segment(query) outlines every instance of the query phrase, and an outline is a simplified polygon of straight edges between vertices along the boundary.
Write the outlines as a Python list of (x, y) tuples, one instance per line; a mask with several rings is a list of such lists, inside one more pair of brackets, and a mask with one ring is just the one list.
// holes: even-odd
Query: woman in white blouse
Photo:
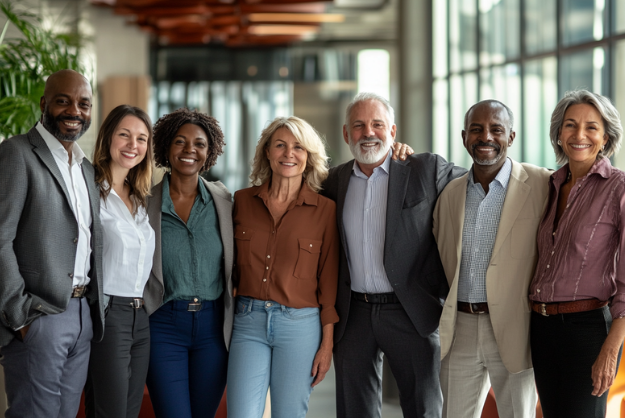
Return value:
[(92, 344), (86, 391), (86, 417), (136, 418), (140, 411), (149, 360), (150, 336), (148, 315), (143, 306), (143, 291), (151, 270), (155, 243), (155, 234), (148, 221), (146, 202), (150, 189), (153, 161), (151, 120), (142, 109), (126, 105), (122, 105), (115, 108), (107, 117), (98, 133), (93, 162), (96, 172), (96, 179), (101, 191), (100, 205), (103, 234), (103, 287), (107, 306), (104, 337), (101, 342)]

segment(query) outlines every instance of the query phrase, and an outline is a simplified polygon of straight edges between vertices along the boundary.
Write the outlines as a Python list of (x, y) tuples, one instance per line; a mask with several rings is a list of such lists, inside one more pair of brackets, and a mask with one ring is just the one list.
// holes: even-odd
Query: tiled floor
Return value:
[[(335, 386), (335, 379), (334, 368), (332, 367), (324, 380), (314, 389), (309, 402), (309, 411), (306, 418), (332, 418), (336, 417)], [(382, 409), (382, 418), (402, 418), (401, 408), (397, 405), (384, 403)]]

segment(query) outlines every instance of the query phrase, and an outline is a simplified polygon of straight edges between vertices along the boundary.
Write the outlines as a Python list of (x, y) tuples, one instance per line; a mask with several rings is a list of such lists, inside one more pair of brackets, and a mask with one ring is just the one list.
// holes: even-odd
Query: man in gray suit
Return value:
[(432, 212), (438, 196), (448, 182), (466, 172), (436, 155), (427, 153), (409, 156), (405, 161), (392, 161), (390, 149), (395, 137), (394, 111), (386, 99), (371, 93), (360, 93), (347, 108), (343, 136), (356, 159), (332, 169), (324, 185), (324, 194), (337, 202), (337, 218), (342, 247), (336, 308), (341, 320), (335, 325), (334, 342), (334, 356), (336, 375), (337, 417), (380, 418), (382, 399), (382, 354), (386, 355), (399, 387), (401, 408), (405, 417), (441, 417), (442, 397), (439, 383), (440, 361), (440, 343), (437, 329), (443, 302), (449, 289), (432, 232)]
[(78, 409), (80, 397), (86, 378), (91, 338), (101, 339), (103, 326), (102, 284), (100, 278), (102, 241), (99, 219), (99, 193), (94, 182), (94, 170), (75, 141), (90, 127), (92, 96), (90, 84), (82, 75), (70, 70), (63, 70), (51, 75), (46, 82), (44, 96), (40, 99), (41, 119), (27, 134), (16, 136), (0, 142), (0, 344), (9, 407), (5, 417), (42, 417), (75, 418)]

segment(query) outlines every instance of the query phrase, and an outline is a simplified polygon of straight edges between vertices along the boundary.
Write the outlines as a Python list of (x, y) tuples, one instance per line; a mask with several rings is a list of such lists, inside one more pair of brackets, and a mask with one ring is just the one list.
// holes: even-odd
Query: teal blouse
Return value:
[(217, 215), (213, 199), (200, 178), (198, 186), (199, 193), (194, 203), (186, 225), (176, 213), (169, 193), (169, 174), (163, 180), (161, 235), (162, 251), (162, 264), (164, 280), (164, 303), (174, 300), (192, 300), (196, 298), (200, 301), (209, 300), (214, 300), (220, 297), (223, 291), (223, 248)]

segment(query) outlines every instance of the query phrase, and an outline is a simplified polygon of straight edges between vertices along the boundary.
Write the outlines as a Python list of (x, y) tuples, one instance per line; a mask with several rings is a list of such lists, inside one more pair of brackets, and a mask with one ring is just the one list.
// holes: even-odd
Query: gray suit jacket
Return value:
[[(232, 271), (234, 256), (234, 248), (232, 214), (232, 203), (231, 194), (221, 182), (209, 182), (203, 179), (202, 180), (213, 198), (219, 222), (221, 238), (224, 251), (224, 291), (223, 295), (224, 309), (224, 339), (228, 350), (232, 333), (234, 313)], [(145, 308), (150, 315), (162, 305), (164, 289), (162, 262), (161, 225), (162, 214), (161, 210), (162, 198), (162, 182), (152, 188), (151, 195), (148, 200), (148, 214), (150, 223), (155, 232), (155, 250), (152, 270), (144, 291)]]
[[(406, 161), (391, 161), (389, 176), (384, 263), (386, 274), (397, 296), (419, 334), (425, 338), (437, 330), (444, 300), (449, 289), (432, 230), (432, 215), (438, 196), (450, 180), (465, 173), (465, 169), (457, 167), (435, 154), (423, 153), (408, 157)], [(351, 280), (346, 254), (347, 243), (343, 221), (343, 209), (354, 160), (331, 169), (321, 193), (337, 202), (337, 219), (342, 248), (340, 261), (338, 290), (336, 307), (340, 320), (335, 326), (334, 343), (340, 341), (346, 326), (351, 298)]]
[[(27, 134), (15, 136), (0, 143), (0, 320), (0, 347), (8, 345), (16, 334), (16, 330), (30, 323), (41, 315), (62, 313), (66, 308), (70, 299), (76, 251), (78, 232), (78, 225), (72, 210), (67, 188), (52, 154), (37, 130), (33, 127)], [(99, 191), (95, 184), (93, 166), (84, 158), (82, 169), (89, 193), (92, 219), (91, 258), (90, 283), (87, 295), (91, 305), (95, 342), (102, 338), (104, 322), (104, 308), (102, 304), (101, 256), (102, 252), (102, 236), (99, 215)]]

